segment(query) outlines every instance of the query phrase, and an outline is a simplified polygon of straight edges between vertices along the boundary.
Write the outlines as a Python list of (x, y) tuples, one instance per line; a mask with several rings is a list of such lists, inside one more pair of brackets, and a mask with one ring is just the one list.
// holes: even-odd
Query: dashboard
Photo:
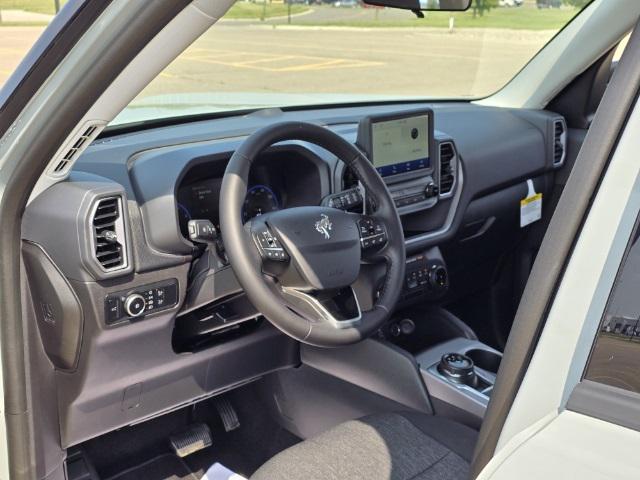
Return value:
[[(68, 180), (55, 185), (36, 197), (26, 209), (22, 227), (29, 281), (36, 301), (59, 308), (65, 322), (51, 323), (37, 308), (38, 327), (48, 359), (56, 367), (62, 445), (73, 445), (100, 434), (149, 417), (279, 369), (299, 365), (298, 343), (271, 327), (248, 302), (219, 248), (207, 249), (189, 240), (188, 221), (207, 220), (219, 228), (219, 191), (228, 160), (249, 134), (270, 123), (293, 120), (312, 122), (325, 126), (355, 145), (372, 158), (393, 197), (402, 222), (408, 259), (401, 306), (439, 301), (464, 294), (485, 281), (486, 265), (517, 243), (524, 231), (518, 224), (520, 201), (527, 196), (529, 182), (546, 197), (553, 188), (554, 171), (562, 167), (566, 151), (564, 119), (552, 112), (490, 108), (471, 104), (443, 103), (322, 108), (285, 112), (274, 110), (131, 132), (99, 138), (79, 157)], [(266, 149), (253, 165), (241, 215), (245, 221), (276, 209), (313, 205), (358, 210), (369, 200), (360, 192), (355, 174), (330, 152), (302, 141), (285, 141)], [(364, 268), (362, 286), (373, 286), (373, 292), (358, 298), (363, 310), (374, 301), (376, 287), (384, 280), (384, 265)]]

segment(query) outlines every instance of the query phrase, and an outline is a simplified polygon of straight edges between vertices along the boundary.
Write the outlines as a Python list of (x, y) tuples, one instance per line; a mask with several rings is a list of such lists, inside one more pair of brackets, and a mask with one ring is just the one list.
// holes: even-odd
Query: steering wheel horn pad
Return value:
[(261, 234), (266, 227), (282, 246), (290, 258), (289, 268), (299, 275), (279, 275), (280, 282), (283, 286), (304, 289), (322, 290), (346, 287), (356, 282), (359, 273), (361, 252), (359, 235), (355, 216), (336, 209), (325, 207), (299, 207), (273, 212), (257, 218), (259, 226), (257, 228), (252, 225), (251, 230)]
[[(288, 335), (302, 342), (321, 347), (335, 347), (361, 341), (376, 331), (390, 315), (399, 297), (404, 280), (405, 250), (403, 231), (395, 206), (384, 182), (364, 155), (352, 144), (327, 128), (303, 122), (284, 122), (268, 126), (250, 135), (233, 154), (225, 170), (220, 195), (220, 227), (230, 265), (250, 301), (271, 323)], [(364, 216), (328, 207), (297, 207), (268, 213), (252, 219), (247, 225), (243, 224), (241, 212), (247, 189), (251, 165), (262, 152), (272, 145), (283, 141), (303, 141), (322, 147), (347, 164), (359, 179), (376, 211)], [(326, 321), (326, 304), (332, 301), (326, 298), (334, 292), (342, 299), (357, 280), (363, 261), (380, 261), (386, 263), (387, 273), (383, 288), (376, 300), (372, 291), (373, 308), (361, 312), (357, 305), (358, 317), (345, 321)], [(374, 248), (362, 248), (370, 240), (363, 240), (363, 224), (370, 225), (372, 221), (385, 232), (384, 241)], [(278, 252), (277, 260), (264, 258), (264, 246)], [(303, 299), (296, 304), (310, 306), (301, 312), (286, 299)], [(264, 244), (265, 237), (269, 237), (269, 245)]]

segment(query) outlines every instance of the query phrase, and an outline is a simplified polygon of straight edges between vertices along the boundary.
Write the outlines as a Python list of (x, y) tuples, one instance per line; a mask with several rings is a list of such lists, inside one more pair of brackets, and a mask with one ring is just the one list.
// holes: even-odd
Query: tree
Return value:
[(564, 0), (564, 3), (575, 7), (582, 8), (588, 4), (591, 0)]
[(472, 11), (473, 9), (473, 18), (477, 17), (478, 15), (483, 16), (485, 12), (491, 11), (489, 10), (498, 6), (498, 0), (473, 0)]

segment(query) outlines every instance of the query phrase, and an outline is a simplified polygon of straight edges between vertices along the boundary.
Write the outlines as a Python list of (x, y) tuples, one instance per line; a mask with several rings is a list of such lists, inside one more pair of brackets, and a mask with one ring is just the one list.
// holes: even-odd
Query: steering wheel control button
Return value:
[(142, 295), (138, 294), (133, 294), (128, 296), (125, 300), (125, 310), (128, 316), (133, 317), (137, 317), (143, 314), (146, 309), (146, 303), (145, 299)]
[(178, 285), (176, 279), (172, 280), (139, 287), (132, 291), (121, 292), (109, 294), (105, 299), (105, 321), (107, 325), (111, 325), (128, 320), (143, 318), (144, 316), (174, 307), (178, 302)]
[(276, 236), (274, 236), (268, 228), (264, 228), (253, 234), (254, 238), (259, 250), (261, 257), (265, 259), (282, 262), (285, 262), (290, 259), (287, 253)]
[(387, 243), (387, 236), (386, 231), (382, 223), (372, 217), (364, 217), (359, 220), (358, 225), (360, 237), (361, 247), (365, 250), (379, 249)]
[(188, 232), (190, 240), (197, 243), (215, 243), (218, 238), (217, 230), (210, 220), (188, 220)]
[(357, 188), (353, 188), (353, 189), (331, 196), (327, 202), (330, 207), (348, 211), (362, 204), (363, 199), (360, 190)]

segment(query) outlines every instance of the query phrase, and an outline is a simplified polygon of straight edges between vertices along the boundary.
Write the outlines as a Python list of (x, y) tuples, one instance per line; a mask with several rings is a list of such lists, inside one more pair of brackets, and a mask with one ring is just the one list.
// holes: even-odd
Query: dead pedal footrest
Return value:
[(170, 443), (176, 455), (182, 458), (212, 445), (212, 437), (210, 429), (205, 423), (198, 423), (192, 425), (186, 430), (177, 434), (170, 436)]

